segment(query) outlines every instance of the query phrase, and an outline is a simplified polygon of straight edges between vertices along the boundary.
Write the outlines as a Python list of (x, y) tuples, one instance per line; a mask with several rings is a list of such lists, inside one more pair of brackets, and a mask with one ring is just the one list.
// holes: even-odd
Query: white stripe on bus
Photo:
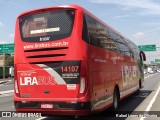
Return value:
[(56, 77), (55, 78), (55, 82), (58, 84), (66, 84), (66, 83), (62, 77), (53, 69), (43, 64), (37, 64), (38, 66), (42, 68), (52, 76)]

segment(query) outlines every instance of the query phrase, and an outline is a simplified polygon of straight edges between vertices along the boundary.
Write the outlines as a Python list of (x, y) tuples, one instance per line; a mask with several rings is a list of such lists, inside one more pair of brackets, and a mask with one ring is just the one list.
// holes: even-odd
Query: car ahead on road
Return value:
[(157, 70), (157, 72), (160, 72), (160, 70)]
[(154, 70), (150, 70), (149, 72), (150, 74), (154, 74), (156, 72)]
[(144, 74), (147, 74), (147, 72), (148, 71), (144, 70)]
[(152, 70), (155, 72), (153, 73), (157, 73), (157, 69)]

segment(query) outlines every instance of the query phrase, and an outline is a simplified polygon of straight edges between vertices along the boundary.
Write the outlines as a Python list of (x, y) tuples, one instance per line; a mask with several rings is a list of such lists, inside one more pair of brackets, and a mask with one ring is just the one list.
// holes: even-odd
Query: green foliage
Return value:
[(157, 63), (157, 67), (160, 68), (160, 63)]
[(146, 64), (144, 64), (144, 69), (147, 69), (148, 67), (148, 65)]
[(14, 57), (13, 56), (9, 56), (6, 60), (5, 63), (6, 61), (6, 66), (14, 66)]

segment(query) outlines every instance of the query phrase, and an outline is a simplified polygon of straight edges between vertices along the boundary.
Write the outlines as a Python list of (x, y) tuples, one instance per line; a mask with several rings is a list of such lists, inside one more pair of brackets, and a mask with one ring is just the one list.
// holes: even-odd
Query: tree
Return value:
[(14, 57), (13, 56), (9, 56), (6, 60), (5, 63), (6, 61), (6, 66), (14, 66)]
[(144, 64), (144, 69), (147, 69), (148, 67), (148, 65), (146, 64)]
[(160, 68), (160, 63), (157, 63), (157, 67)]

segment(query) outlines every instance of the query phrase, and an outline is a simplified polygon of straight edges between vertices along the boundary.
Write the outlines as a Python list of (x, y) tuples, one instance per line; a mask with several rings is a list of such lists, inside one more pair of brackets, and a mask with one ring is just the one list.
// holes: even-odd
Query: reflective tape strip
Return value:
[(55, 78), (55, 82), (58, 84), (66, 84), (66, 83), (62, 77), (53, 69), (43, 64), (37, 64), (38, 66), (42, 68), (52, 76), (56, 77)]

